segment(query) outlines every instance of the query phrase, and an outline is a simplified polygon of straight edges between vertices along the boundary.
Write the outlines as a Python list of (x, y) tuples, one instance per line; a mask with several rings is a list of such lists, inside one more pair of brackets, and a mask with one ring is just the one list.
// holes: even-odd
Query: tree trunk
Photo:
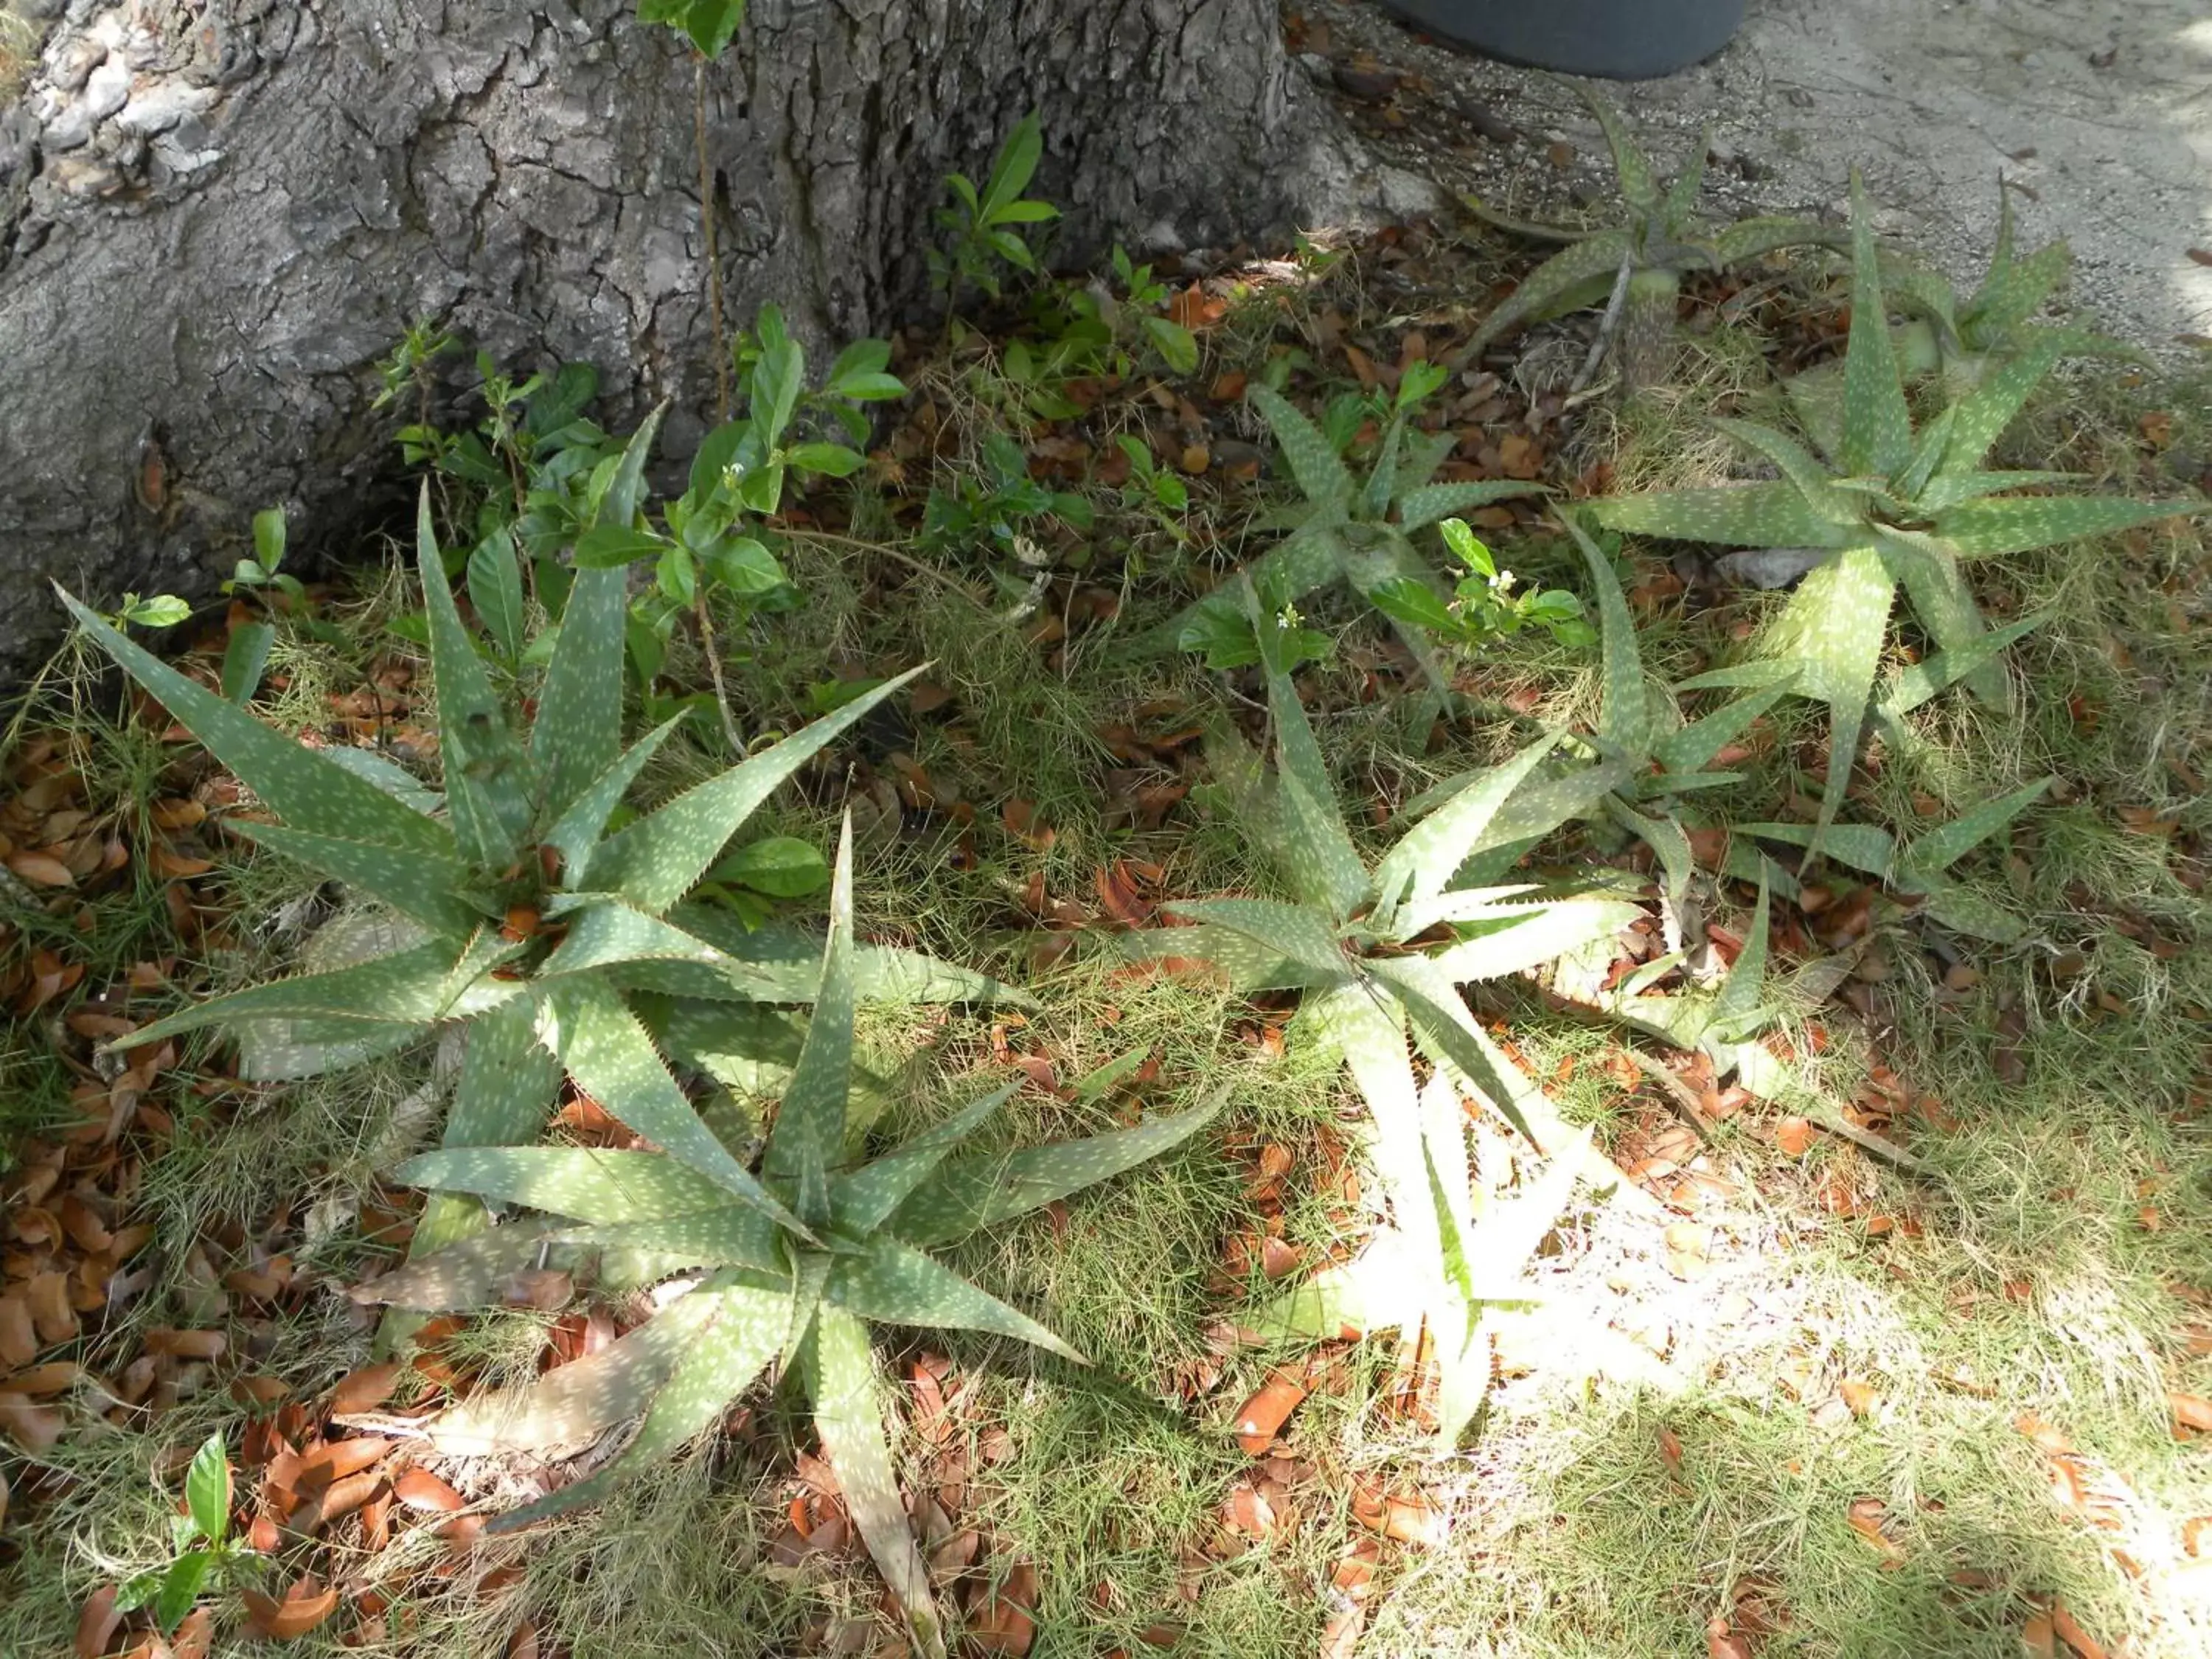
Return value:
[[(669, 31), (638, 25), (629, 0), (70, 0), (27, 93), (0, 121), (0, 672), (16, 674), (58, 630), (47, 578), (106, 600), (126, 588), (205, 597), (245, 546), (252, 511), (283, 502), (311, 544), (354, 533), (393, 461), (390, 417), (371, 413), (376, 363), (412, 322), (432, 319), (520, 373), (559, 359), (597, 365), (611, 424), (672, 394), (666, 449), (684, 455), (711, 409), (713, 376), (694, 143), (694, 69)], [(771, 300), (819, 344), (882, 328), (926, 297), (923, 254), (946, 171), (981, 172), (1003, 133), (1031, 106), (1042, 112), (1048, 153), (1036, 190), (1066, 208), (1060, 248), (1080, 258), (1118, 236), (1134, 249), (1218, 246), (1343, 210), (1367, 186), (1280, 48), (1275, 0), (757, 0), (736, 47), (706, 76), (720, 253), (732, 326)]]

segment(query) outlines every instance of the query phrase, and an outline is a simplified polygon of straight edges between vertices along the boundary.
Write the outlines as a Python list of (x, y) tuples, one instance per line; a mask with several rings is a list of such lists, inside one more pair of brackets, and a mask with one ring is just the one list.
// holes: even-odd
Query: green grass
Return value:
[[(2028, 921), (2021, 945), (1968, 951), (1963, 987), (1908, 915), (1878, 911), (1884, 974), (1845, 1006), (1790, 1009), (1787, 1029), (1826, 1040), (1798, 1075), (1829, 1112), (1843, 1111), (1879, 1065), (1941, 1105), (1950, 1127), (1908, 1118), (1895, 1132), (1933, 1173), (1905, 1177), (1830, 1136), (1793, 1159), (1775, 1148), (1777, 1110), (1757, 1104), (1714, 1127), (1694, 1225), (1711, 1230), (1708, 1271), (1680, 1277), (1657, 1222), (1583, 1193), (1535, 1268), (1545, 1299), (1503, 1320), (1500, 1382), (1464, 1451), (1435, 1459), (1417, 1423), (1390, 1411), (1391, 1345), (1236, 1350), (1215, 1336), (1268, 1291), (1224, 1274), (1228, 1241), (1266, 1224), (1236, 1152), (1272, 1145), (1292, 1155), (1279, 1225), (1312, 1256), (1341, 1240), (1340, 1206), (1317, 1191), (1325, 1149), (1357, 1128), (1359, 1105), (1294, 1026), (1279, 1056), (1238, 1040), (1254, 1012), (1202, 981), (1121, 977), (1095, 940), (1037, 970), (1024, 884), (1095, 910), (1094, 872), (1121, 857), (1158, 862), (1170, 895), (1269, 889), (1200, 789), (1151, 831), (1115, 818), (1103, 727), (1164, 699), (1259, 733), (1249, 683), (1114, 649), (1180, 602), (1204, 554), (1128, 580), (1121, 615), (1057, 657), (908, 566), (828, 538), (793, 547), (805, 608), (743, 628), (731, 699), (747, 732), (797, 724), (806, 683), (933, 659), (946, 705), (807, 775), (751, 828), (826, 841), (849, 783), (879, 800), (908, 756), (952, 812), (877, 814), (861, 838), (859, 927), (1010, 977), (1044, 1004), (1003, 1036), (1068, 1082), (1133, 1049), (1159, 1058), (1150, 1111), (1229, 1090), (1222, 1123), (1174, 1157), (947, 1253), (951, 1267), (1050, 1323), (1097, 1362), (1089, 1372), (1006, 1343), (948, 1339), (950, 1435), (896, 1439), (911, 1486), (966, 1468), (957, 1522), (988, 1533), (997, 1569), (1035, 1564), (1040, 1656), (1135, 1652), (1155, 1624), (1179, 1626), (1178, 1654), (1292, 1659), (1317, 1650), (1336, 1562), (1370, 1534), (1352, 1512), (1360, 1480), (1425, 1497), (1447, 1527), (1437, 1548), (1385, 1547), (1359, 1651), (1571, 1659), (1699, 1652), (1710, 1619), (1766, 1610), (1759, 1657), (2012, 1656), (2040, 1599), (2056, 1595), (2107, 1649), (2163, 1659), (2212, 1651), (2205, 1569), (2182, 1553), (2183, 1523), (2212, 1510), (2212, 1444), (2172, 1438), (2166, 1392), (2212, 1393), (2212, 1364), (2189, 1340), (2212, 1284), (2212, 952), (2189, 849), (2212, 825), (2197, 778), (2209, 767), (2203, 532), (2186, 525), (1978, 570), (2004, 611), (2053, 616), (2013, 653), (2008, 708), (1939, 697), (1882, 750), (1851, 817), (1928, 824), (2048, 771), (2063, 787), (1958, 872)], [(878, 1592), (859, 1551), (777, 1555), (805, 1419), (761, 1393), (744, 1425), (586, 1516), (477, 1553), (451, 1575), (426, 1533), (372, 1557), (342, 1543), (330, 1562), (399, 1598), (385, 1631), (351, 1651), (444, 1659), (499, 1652), (521, 1619), (579, 1656), (687, 1651), (871, 1650)], [(378, 1175), (437, 1127), (425, 1053), (331, 1079), (176, 1098), (176, 1133), (147, 1151), (137, 1203), (162, 1241), (149, 1287), (91, 1358), (122, 1353), (144, 1327), (192, 1321), (190, 1242), (264, 1225), (318, 1285), (295, 1316), (227, 1327), (303, 1400), (371, 1358), (371, 1334), (338, 1293), (376, 1255), (354, 1218)], [(162, 1455), (240, 1419), (224, 1389), (205, 1388), (143, 1433), (71, 1433), (47, 1455), (35, 1504), (20, 1458), (0, 1566), (0, 1654), (61, 1652), (92, 1589), (162, 1560), (168, 1546)], [(1346, 800), (1385, 805), (1596, 708), (1593, 662), (1528, 636), (1466, 665), (1480, 704), (1533, 690), (1528, 713), (1407, 737), (1370, 621), (1333, 597), (1315, 608), (1338, 653), (1303, 678)], [(207, 900), (232, 921), (209, 941), (177, 936), (158, 880), (141, 868), (92, 897), (89, 927), (52, 902), (0, 895), (9, 949), (76, 951), (94, 990), (146, 957), (176, 956), (179, 981), (215, 989), (269, 973), (328, 908), (283, 861), (219, 842)], [(1688, 344), (1681, 392), (1590, 422), (1580, 443), (1637, 485), (1697, 482), (1736, 465), (1701, 422), (1717, 400), (1757, 401), (1767, 343), (1726, 324)], [(2094, 379), (2052, 394), (2014, 436), (2022, 462), (2057, 456), (2120, 489), (2163, 489), (2136, 419), (2149, 405), (2174, 410), (2176, 450), (2212, 440), (2201, 389)], [(1605, 1060), (1618, 1036), (1505, 989), (1484, 997), (1568, 1117), (1621, 1150), (1674, 1122), (1654, 1089), (1624, 1090)], [(928, 1120), (998, 1077), (993, 1012), (912, 1009), (863, 1021), (885, 1134)], [(24, 725), (82, 743), (88, 799), (110, 811), (191, 787), (201, 763), (118, 715), (82, 660), (64, 659)], [(1287, 343), (1318, 354), (1325, 312), (1356, 331), (1387, 319), (1358, 254), (1321, 262), (1239, 307), (1209, 343), (1206, 377)], [(1333, 1376), (1288, 1422), (1288, 1506), (1267, 1538), (1224, 1542), (1222, 1508), (1252, 1465), (1229, 1433), (1237, 1407), (1274, 1365), (1313, 1358)], [(404, 595), (391, 587), (331, 610), (334, 637), (283, 629), (271, 717), (311, 726), (371, 672)], [(1817, 710), (1785, 707), (1749, 782), (1699, 802), (1717, 822), (1764, 815), (1819, 787)], [(1722, 658), (1772, 602), (1748, 595), (1706, 611), (1670, 599), (1644, 616), (1646, 663), (1670, 680)], [(64, 1120), (73, 1073), (30, 1021), (1, 1050), (0, 1149)], [(2062, 1509), (2022, 1413), (2051, 1425), (2130, 1492), (2113, 1530)], [(457, 1350), (496, 1379), (527, 1374), (548, 1320), (514, 1312), (472, 1326)], [(1023, 1091), (994, 1133), (1022, 1142), (1102, 1127), (1113, 1108)], [(1277, 494), (1206, 479), (1192, 513), (1224, 550), (1262, 544), (1249, 525)], [(1155, 532), (1105, 502), (1086, 579), (1115, 588), (1114, 558)], [(706, 732), (655, 764), (646, 793), (669, 793), (722, 763)], [(1563, 546), (1532, 539), (1503, 550), (1517, 572), (1578, 586)], [(1475, 1142), (1485, 1188), (1510, 1188), (1520, 1160), (1486, 1127)], [(905, 1423), (919, 1341), (884, 1344)], [(1056, 834), (1041, 852), (1001, 825), (1017, 799)], [(502, 1504), (520, 1493), (489, 1469), (447, 1470)], [(1852, 1528), (1863, 1499), (1882, 1506), (1893, 1551)], [(889, 534), (889, 503), (861, 500), (856, 528)], [(1712, 909), (1740, 929), (1749, 896), (1734, 890)], [(337, 1652), (338, 1620), (301, 1647)]]

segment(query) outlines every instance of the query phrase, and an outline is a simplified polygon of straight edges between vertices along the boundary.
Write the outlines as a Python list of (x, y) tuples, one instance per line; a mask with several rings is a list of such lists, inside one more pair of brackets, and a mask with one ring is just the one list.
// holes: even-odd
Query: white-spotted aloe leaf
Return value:
[(924, 671), (919, 667), (882, 684), (742, 763), (687, 791), (601, 843), (592, 857), (586, 886), (594, 890), (615, 891), (648, 914), (664, 914), (693, 887), (746, 818), (801, 766)]
[[(534, 1141), (559, 1097), (560, 1068), (550, 1052), (538, 1040), (535, 999), (520, 994), (470, 1023), (466, 1049), (441, 1144), (449, 1148), (510, 1146)], [(410, 1260), (481, 1230), (486, 1219), (482, 1203), (468, 1196), (441, 1194), (428, 1200), (410, 1245)]]
[(58, 589), (63, 602), (86, 633), (291, 828), (341, 841), (371, 842), (452, 860), (456, 849), (452, 832), (351, 771), (337, 766), (174, 670), (128, 639), (67, 592)]
[(416, 1026), (447, 1017), (483, 1012), (521, 991), (520, 985), (494, 981), (479, 984), (456, 1006), (441, 997), (441, 988), (457, 955), (452, 944), (436, 940), (325, 973), (276, 980), (203, 1001), (131, 1033), (127, 1045), (134, 1048), (206, 1026), (268, 1019), (330, 1018)]
[(822, 1443), (840, 1483), (848, 1511), (902, 1610), (915, 1647), (933, 1659), (942, 1659), (945, 1650), (941, 1624), (899, 1491), (883, 1425), (880, 1382), (866, 1324), (839, 1307), (823, 1307), (804, 1357)]
[(1254, 622), (1266, 672), (1269, 704), (1276, 728), (1273, 793), (1285, 842), (1280, 874), (1296, 897), (1328, 908), (1333, 919), (1341, 923), (1364, 904), (1369, 890), (1369, 874), (1349, 836), (1327, 765), (1291, 678), (1282, 663), (1273, 617), (1266, 615), (1247, 586), (1247, 609)]
[(327, 836), (288, 825), (232, 819), (226, 829), (355, 889), (449, 938), (465, 938), (484, 918), (456, 894), (467, 880), (461, 864), (449, 856), (380, 843)]
[(1022, 1085), (1019, 1078), (964, 1106), (960, 1111), (910, 1138), (894, 1151), (877, 1158), (855, 1170), (836, 1173), (831, 1182), (832, 1225), (848, 1237), (867, 1237), (878, 1231), (913, 1191), (939, 1167), (961, 1140), (988, 1120)]
[(1450, 1065), (1462, 1085), (1487, 1101), (1522, 1135), (1540, 1146), (1526, 1108), (1534, 1088), (1480, 1028), (1444, 970), (1421, 957), (1377, 959), (1373, 969), (1411, 1021), (1417, 1041), (1432, 1060)]
[(1770, 646), (1775, 655), (1802, 665), (1801, 689), (1828, 704), (1831, 710), (1828, 771), (1820, 811), (1819, 829), (1832, 823), (1844, 796), (1870, 702), (1896, 586), (1880, 553), (1869, 545), (1849, 548), (1806, 577), (1774, 629)]
[(1297, 1018), (1341, 1054), (1366, 1105), (1373, 1129), (1366, 1156), (1390, 1203), (1392, 1218), (1425, 1279), (1441, 1286), (1444, 1280), (1443, 1223), (1437, 1209), (1417, 1086), (1409, 1056), (1402, 1013), (1396, 1000), (1376, 991), (1370, 981), (1341, 987), (1304, 1003)]
[(1552, 313), (1592, 285), (1615, 276), (1621, 264), (1635, 259), (1635, 237), (1628, 229), (1610, 229), (1598, 232), (1561, 250), (1524, 278), (1514, 293), (1490, 313), (1460, 353), (1466, 361), (1522, 323)]
[(447, 1149), (419, 1154), (399, 1165), (394, 1177), (405, 1183), (436, 1191), (470, 1193), (490, 1201), (521, 1206), (594, 1225), (616, 1225), (641, 1216), (670, 1216), (720, 1209), (731, 1205), (732, 1196), (720, 1184), (658, 1152), (564, 1146), (508, 1146)]
[(518, 1274), (549, 1265), (565, 1266), (576, 1251), (555, 1249), (555, 1224), (538, 1220), (507, 1224), (452, 1239), (435, 1249), (412, 1254), (405, 1264), (352, 1289), (349, 1295), (356, 1304), (386, 1306), (418, 1312), (472, 1311), (503, 1300), (507, 1288)]
[(722, 1207), (562, 1231), (554, 1235), (560, 1243), (578, 1248), (635, 1252), (659, 1261), (696, 1267), (739, 1267), (763, 1272), (782, 1272), (785, 1267), (782, 1232), (771, 1219), (749, 1206), (726, 1202)]
[(437, 544), (426, 477), (417, 501), (417, 566), (423, 594), (441, 724), (440, 742), (447, 809), (462, 860), (482, 872), (499, 872), (516, 861), (530, 823), (532, 790), (527, 758), (507, 726), (506, 710), (492, 689), (484, 662), (459, 616)]
[(1876, 701), (1879, 713), (1894, 718), (1918, 708), (1951, 684), (1955, 684), (1997, 660), (2008, 647), (2049, 619), (2046, 614), (2037, 614), (1974, 637), (1957, 650), (1935, 653), (1901, 670)]
[(1225, 1097), (1224, 1093), (1183, 1113), (1152, 1117), (1133, 1127), (990, 1156), (965, 1155), (946, 1160), (901, 1204), (888, 1224), (890, 1232), (919, 1247), (948, 1242), (1021, 1215), (1133, 1168), (1179, 1146), (1213, 1121)]
[(736, 1269), (703, 1282), (682, 1299), (701, 1298), (709, 1319), (692, 1339), (658, 1392), (635, 1399), (634, 1410), (643, 1407), (646, 1416), (637, 1433), (615, 1460), (596, 1474), (488, 1523), (487, 1534), (504, 1534), (596, 1504), (608, 1495), (620, 1481), (670, 1457), (720, 1419), (724, 1410), (765, 1370), (778, 1354), (788, 1290), (757, 1275)]
[(2117, 532), (2160, 520), (2212, 511), (2212, 504), (2192, 501), (2139, 501), (2119, 496), (2010, 496), (1982, 499), (1964, 503), (1937, 514), (1935, 533), (1965, 558), (2032, 550)]
[(1990, 800), (1956, 819), (1913, 839), (1895, 859), (1892, 877), (1898, 885), (1908, 890), (1934, 881), (1948, 867), (2002, 830), (2053, 786), (2056, 777), (2047, 777)]
[(1851, 319), (1845, 352), (1844, 422), (1838, 463), (1844, 474), (1891, 478), (1906, 465), (1913, 448), (1911, 422), (1881, 289), (1871, 207), (1863, 180), (1855, 172), (1851, 180), (1853, 262)]
[(695, 1292), (678, 1297), (649, 1320), (599, 1352), (570, 1361), (525, 1386), (481, 1392), (434, 1418), (427, 1431), (432, 1444), (448, 1455), (486, 1456), (516, 1451), (539, 1453), (556, 1448), (580, 1449), (617, 1425), (638, 1417), (672, 1376), (687, 1349), (706, 1333), (714, 1304)]
[(1322, 971), (1296, 963), (1245, 933), (1218, 927), (1172, 927), (1137, 930), (1115, 938), (1117, 952), (1130, 963), (1158, 963), (1172, 970), (1183, 964), (1201, 963), (1218, 972), (1231, 988), (1242, 992), (1318, 988), (1339, 982), (1346, 975), (1342, 967)]
[(1267, 953), (1317, 975), (1348, 975), (1352, 969), (1343, 943), (1328, 920), (1312, 908), (1276, 901), (1241, 898), (1179, 902), (1174, 908), (1176, 915), (1190, 917), (1205, 928), (1225, 930), (1250, 939)]
[(1409, 489), (1396, 498), (1398, 527), (1407, 532), (1500, 501), (1547, 493), (1540, 484), (1507, 480), (1480, 480), (1434, 483)]
[[(680, 714), (650, 732), (599, 773), (580, 785), (540, 841), (559, 854), (561, 872), (570, 887), (580, 884), (614, 809), (657, 750), (684, 721)], [(533, 737), (546, 727), (545, 702), (542, 695)], [(611, 572), (584, 571), (577, 574), (580, 586), (585, 575), (623, 574), (618, 568)], [(571, 611), (577, 601), (572, 592)]]
[(766, 1148), (763, 1172), (796, 1193), (796, 1209), (811, 1229), (827, 1227), (830, 1215), (829, 1170), (842, 1160), (856, 1004), (853, 970), (852, 825), (848, 811), (842, 826), (832, 886), (830, 927), (823, 962), (819, 992), (796, 1067), (785, 1090)]
[(1281, 447), (1296, 482), (1309, 501), (1317, 505), (1348, 504), (1356, 494), (1354, 479), (1326, 436), (1291, 401), (1267, 386), (1255, 384), (1247, 394), (1249, 401), (1261, 414)]
[(1379, 932), (1402, 938), (1405, 930), (1395, 923), (1401, 905), (1417, 904), (1443, 892), (1454, 875), (1483, 842), (1506, 805), (1554, 748), (1557, 738), (1547, 736), (1533, 743), (1510, 761), (1473, 775), (1467, 784), (1403, 834), (1376, 866), (1372, 886), (1377, 898), (1374, 924)]
[(1843, 547), (1864, 534), (1815, 513), (1796, 486), (1784, 479), (1674, 491), (1653, 491), (1589, 501), (1578, 507), (1604, 527), (1648, 536), (1742, 547)]
[(1580, 896), (1532, 905), (1510, 926), (1430, 949), (1423, 958), (1455, 985), (1519, 974), (1614, 934), (1643, 917), (1641, 908), (1624, 901)]
[(579, 1088), (677, 1159), (805, 1237), (811, 1237), (809, 1229), (724, 1147), (684, 1097), (646, 1030), (613, 990), (587, 975), (555, 981), (546, 994), (556, 1035), (555, 1050)]
[(675, 962), (698, 965), (719, 973), (727, 969), (742, 976), (743, 965), (726, 957), (720, 950), (671, 922), (614, 899), (588, 903), (575, 913), (558, 945), (538, 967), (538, 977), (547, 980), (643, 962)]
[(1090, 1362), (1048, 1328), (983, 1291), (921, 1250), (890, 1235), (874, 1237), (861, 1252), (839, 1255), (831, 1266), (824, 1293), (829, 1302), (860, 1318), (880, 1323), (921, 1328), (973, 1330), (1024, 1341), (1083, 1365)]
[[(711, 997), (747, 996), (769, 1000), (804, 1003), (814, 1001), (820, 987), (823, 946), (821, 938), (793, 926), (775, 921), (750, 930), (728, 911), (707, 904), (685, 904), (671, 912), (671, 920), (742, 965), (742, 973), (727, 975), (737, 989), (706, 975), (683, 994)], [(896, 947), (860, 945), (853, 956), (854, 982), (859, 1000), (871, 1005), (900, 1006), (937, 1002), (969, 1002), (1035, 1008), (1036, 999), (985, 974), (921, 953)]]

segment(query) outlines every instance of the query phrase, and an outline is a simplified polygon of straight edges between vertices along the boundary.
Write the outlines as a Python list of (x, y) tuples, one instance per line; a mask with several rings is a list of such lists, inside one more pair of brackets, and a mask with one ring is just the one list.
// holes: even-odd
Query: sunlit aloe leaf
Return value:
[(878, 1236), (861, 1253), (838, 1256), (830, 1273), (825, 1294), (831, 1303), (861, 1318), (888, 1324), (979, 1331), (1027, 1342), (1080, 1364), (1090, 1362), (1047, 1327), (985, 1292), (921, 1250), (889, 1236)]
[(848, 811), (842, 826), (833, 880), (830, 922), (818, 995), (799, 1060), (779, 1107), (763, 1165), (764, 1175), (784, 1182), (797, 1194), (797, 1209), (811, 1228), (826, 1227), (830, 1218), (829, 1169), (842, 1158), (856, 1002), (853, 973), (852, 824)]

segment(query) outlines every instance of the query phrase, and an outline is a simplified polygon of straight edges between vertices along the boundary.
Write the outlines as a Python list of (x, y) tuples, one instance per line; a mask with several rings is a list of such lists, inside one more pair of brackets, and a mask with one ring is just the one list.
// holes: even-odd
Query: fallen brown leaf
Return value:
[(1733, 1632), (1729, 1620), (1724, 1615), (1716, 1614), (1707, 1622), (1706, 1640), (1708, 1659), (1753, 1659), (1752, 1650), (1747, 1642)]
[(2057, 1637), (2073, 1649), (2080, 1659), (2106, 1659), (2106, 1649), (2087, 1634), (2062, 1602), (2054, 1601), (2050, 1610), (2052, 1626)]
[(281, 1640), (292, 1640), (317, 1628), (328, 1619), (337, 1605), (338, 1593), (335, 1588), (325, 1589), (313, 1575), (305, 1575), (287, 1588), (281, 1601), (247, 1587), (240, 1592), (250, 1616), (250, 1627), (257, 1633)]
[(1778, 1147), (1784, 1155), (1793, 1158), (1801, 1158), (1809, 1151), (1814, 1140), (1814, 1130), (1809, 1120), (1794, 1116), (1784, 1118), (1777, 1127), (1776, 1139)]
[(1684, 1222), (1668, 1224), (1663, 1234), (1668, 1270), (1674, 1277), (1687, 1283), (1700, 1279), (1711, 1271), (1711, 1229), (1698, 1224)]
[(1865, 1417), (1870, 1413), (1879, 1398), (1879, 1393), (1873, 1384), (1860, 1379), (1847, 1377), (1840, 1382), (1838, 1391), (1844, 1403), (1855, 1417)]
[(1886, 1507), (1881, 1500), (1869, 1496), (1853, 1500), (1847, 1511), (1847, 1522), (1852, 1528), (1882, 1554), (1885, 1568), (1901, 1564), (1905, 1553), (1887, 1534), (1885, 1529), (1887, 1518)]
[(1237, 1413), (1232, 1431), (1243, 1451), (1256, 1457), (1267, 1454), (1283, 1423), (1307, 1395), (1301, 1371), (1285, 1366), (1273, 1371), (1264, 1385), (1247, 1401)]
[(2169, 1401), (2174, 1421), (2174, 1431), (2177, 1437), (2212, 1431), (2212, 1401), (2187, 1393), (2170, 1392)]
[(342, 1416), (369, 1411), (392, 1396), (405, 1368), (404, 1362), (393, 1361), (358, 1370), (340, 1380), (331, 1392), (330, 1408), (332, 1415)]
[(73, 1644), (74, 1659), (100, 1659), (108, 1652), (122, 1617), (114, 1608), (119, 1587), (106, 1584), (94, 1591), (82, 1608)]
[(419, 1512), (453, 1511), (465, 1507), (465, 1500), (451, 1486), (425, 1468), (416, 1468), (404, 1470), (393, 1481), (393, 1493), (403, 1504)]

